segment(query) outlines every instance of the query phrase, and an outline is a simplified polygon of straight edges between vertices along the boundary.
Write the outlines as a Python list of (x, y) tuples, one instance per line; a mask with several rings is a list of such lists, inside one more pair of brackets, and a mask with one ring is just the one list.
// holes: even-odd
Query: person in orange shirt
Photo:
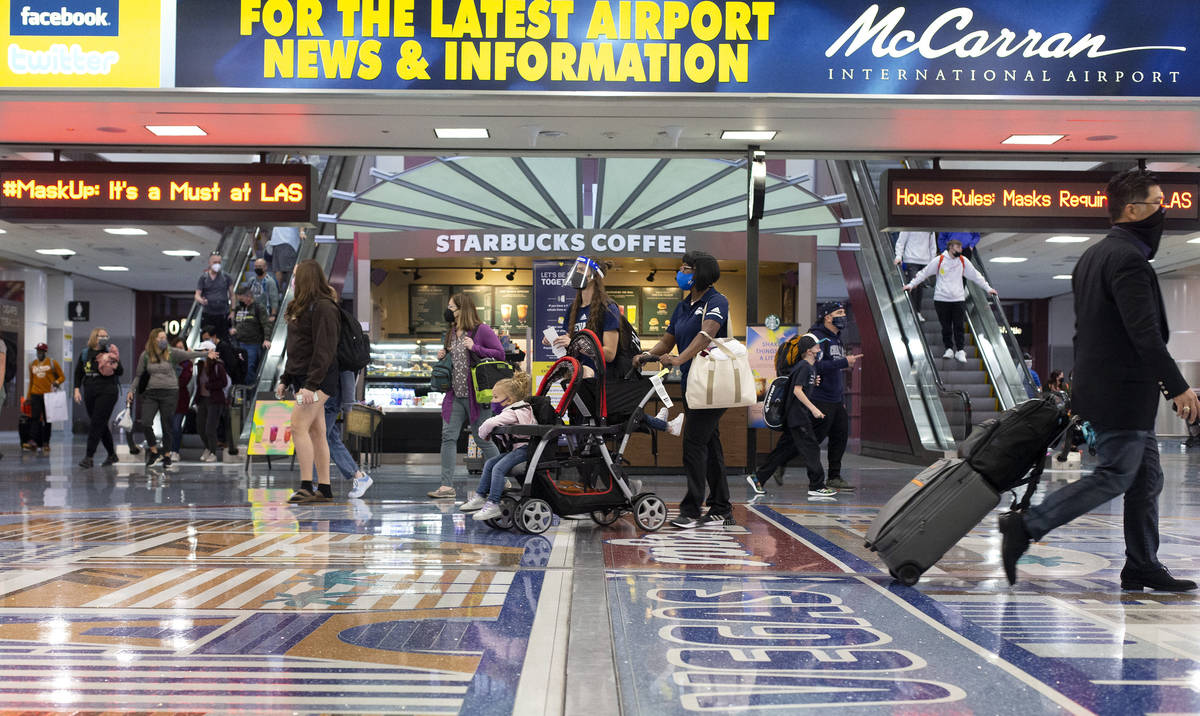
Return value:
[(25, 446), (28, 450), (39, 450), (44, 454), (49, 454), (49, 445), (50, 423), (45, 420), (45, 394), (57, 389), (66, 380), (58, 361), (47, 357), (48, 347), (45, 343), (39, 343), (35, 348), (37, 358), (29, 364), (29, 390), (28, 401), (32, 409), (30, 440)]

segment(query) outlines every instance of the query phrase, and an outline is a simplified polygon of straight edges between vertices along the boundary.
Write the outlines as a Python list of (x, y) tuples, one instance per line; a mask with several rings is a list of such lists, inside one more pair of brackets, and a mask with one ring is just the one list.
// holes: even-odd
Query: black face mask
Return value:
[(1150, 251), (1147, 259), (1154, 258), (1158, 250), (1165, 224), (1165, 209), (1161, 207), (1145, 219), (1135, 222), (1120, 223), (1116, 225), (1129, 231), (1149, 247)]
[(109, 350), (110, 342), (106, 339), (102, 339), (98, 341), (98, 349), (102, 352)]
[(42, 351), (38, 351), (36, 354), (39, 361), (41, 360), (45, 360), (46, 356), (46, 352)]
[(446, 308), (443, 315), (446, 322), (449, 323), (455, 323), (455, 316), (454, 312), (450, 309)]
[(831, 319), (833, 326), (837, 328), (839, 331), (845, 329), (847, 325), (847, 317), (835, 317)]
[(255, 268), (254, 271), (256, 275), (261, 277), (265, 274), (265, 270), (260, 268)]

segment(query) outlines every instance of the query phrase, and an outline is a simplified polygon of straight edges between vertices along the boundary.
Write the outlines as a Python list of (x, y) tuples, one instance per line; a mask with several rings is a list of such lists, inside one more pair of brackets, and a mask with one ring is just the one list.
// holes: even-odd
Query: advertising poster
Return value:
[(640, 335), (641, 331), (638, 327), (638, 320), (640, 313), (640, 306), (641, 298), (639, 289), (632, 287), (613, 287), (605, 289), (609, 295), (617, 304), (623, 315)]
[(416, 334), (441, 334), (446, 325), (443, 315), (450, 296), (450, 290), (448, 286), (425, 285), (411, 284), (409, 288), (409, 306), (410, 332)]
[(774, 330), (758, 324), (747, 328), (747, 347), (751, 366), (755, 380), (758, 403), (749, 408), (748, 425), (752, 428), (766, 428), (762, 415), (762, 401), (767, 387), (776, 378), (774, 362), (778, 347), (798, 333), (796, 326), (782, 326)]
[[(601, 91), (631, 93), (651, 92), (906, 95), (1137, 96), (1200, 97), (1200, 75), (1193, 64), (1195, 28), (1200, 26), (1200, 4), (1190, 0), (1161, 0), (1148, 12), (1122, 0), (1050, 4), (1040, 0), (970, 3), (971, 7), (939, 2), (887, 3), (822, 0), (782, 2), (639, 0), (635, 3), (588, 0), (569, 2), (448, 2), (366, 3), (337, 0), (194, 0), (176, 3), (175, 85), (181, 87), (366, 90), (441, 90), (555, 92)], [(113, 13), (118, 0), (13, 2), (10, 23), (21, 23), (26, 35), (33, 29), (21, 6)], [(96, 37), (111, 30), (98, 24), (73, 30), (74, 38), (41, 37), (41, 41), (88, 40), (87, 52), (108, 51), (97, 39), (125, 39), (129, 15), (120, 17), (120, 38)], [(155, 45), (157, 32), (149, 30), (131, 36)], [(79, 73), (58, 78), (89, 82), (90, 74)], [(119, 6), (150, 6), (158, 3), (122, 0)], [(24, 74), (20, 78), (44, 83), (44, 75)], [(78, 63), (63, 43), (63, 60)], [(35, 48), (22, 36), (24, 52)]]
[(641, 292), (641, 323), (639, 330), (640, 335), (661, 336), (665, 332), (670, 323), (670, 319), (683, 294), (677, 287), (656, 287), (642, 287)]
[(576, 293), (574, 289), (564, 283), (573, 262), (559, 261), (533, 262), (533, 308), (532, 345), (533, 375), (536, 382), (556, 359), (550, 346), (542, 344), (542, 337), (548, 329), (552, 329), (557, 336), (569, 332), (566, 324), (568, 311)]
[(451, 295), (463, 293), (469, 296), (475, 305), (481, 321), (494, 328), (498, 327), (493, 311), (494, 301), (494, 287), (489, 285), (476, 285), (461, 285), (452, 287)]
[(531, 324), (533, 301), (533, 290), (527, 286), (497, 286), (495, 290), (495, 300), (498, 322), (494, 325), (498, 328), (506, 330), (514, 336), (523, 336)]
[(258, 456), (291, 456), (295, 450), (292, 441), (291, 415), (295, 404), (291, 401), (260, 400), (255, 403), (253, 418), (253, 426), (247, 450), (247, 455)]
[(160, 86), (160, 41), (161, 3), (156, 0), (13, 0), (0, 10), (6, 17), (0, 23), (0, 46), (5, 48), (7, 62), (0, 64), (0, 87), (112, 88), (156, 88)]

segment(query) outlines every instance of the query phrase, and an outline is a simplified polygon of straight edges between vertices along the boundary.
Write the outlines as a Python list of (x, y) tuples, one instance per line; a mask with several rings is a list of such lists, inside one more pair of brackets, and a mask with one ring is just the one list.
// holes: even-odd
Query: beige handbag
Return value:
[(688, 409), (716, 409), (754, 406), (758, 401), (755, 383), (746, 347), (734, 338), (718, 338), (705, 350), (692, 359), (687, 381), (686, 398)]

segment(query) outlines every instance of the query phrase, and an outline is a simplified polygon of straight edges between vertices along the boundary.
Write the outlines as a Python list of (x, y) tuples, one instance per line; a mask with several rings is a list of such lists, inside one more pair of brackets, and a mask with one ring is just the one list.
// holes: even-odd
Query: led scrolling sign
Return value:
[(315, 168), (300, 164), (184, 164), (81, 162), (0, 162), (0, 220), (15, 221), (174, 223), (304, 225), (315, 224), (316, 208), (312, 194), (316, 186)]
[[(889, 230), (953, 229), (971, 231), (996, 230), (1107, 230), (1110, 224), (1104, 190), (1113, 173), (1104, 172), (888, 170), (882, 177), (884, 225)], [(1194, 231), (1200, 228), (1200, 173), (1159, 173), (1167, 213), (1166, 228), (1173, 231)]]

